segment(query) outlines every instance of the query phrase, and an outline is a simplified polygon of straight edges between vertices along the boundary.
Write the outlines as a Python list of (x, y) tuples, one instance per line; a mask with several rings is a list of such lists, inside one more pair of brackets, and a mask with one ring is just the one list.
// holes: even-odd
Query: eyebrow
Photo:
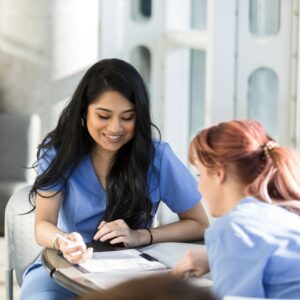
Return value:
[[(96, 110), (99, 110), (107, 112), (113, 112), (113, 111), (108, 109), (99, 107), (100, 108), (96, 108)], [(122, 113), (133, 112), (137, 111), (134, 109), (127, 109), (129, 110), (122, 111)]]

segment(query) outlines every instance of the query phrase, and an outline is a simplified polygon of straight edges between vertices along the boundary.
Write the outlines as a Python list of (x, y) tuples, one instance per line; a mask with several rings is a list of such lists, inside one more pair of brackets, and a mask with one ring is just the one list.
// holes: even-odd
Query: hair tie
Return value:
[(268, 157), (270, 156), (270, 152), (273, 151), (271, 150), (277, 147), (279, 147), (279, 146), (276, 142), (269, 140), (271, 141), (269, 141), (260, 147), (263, 149), (265, 157), (269, 158)]
[(150, 240), (148, 244), (147, 243), (147, 247), (148, 245), (152, 245), (153, 241), (153, 237), (152, 232), (150, 228), (146, 228), (144, 229), (148, 231), (150, 236)]

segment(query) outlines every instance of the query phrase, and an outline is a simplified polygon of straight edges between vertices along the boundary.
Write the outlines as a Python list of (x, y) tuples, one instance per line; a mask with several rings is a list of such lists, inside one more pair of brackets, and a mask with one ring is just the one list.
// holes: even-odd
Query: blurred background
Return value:
[(45, 134), (55, 126), (60, 112), (87, 69), (99, 59), (117, 57), (130, 62), (140, 71), (149, 88), (154, 122), (161, 130), (163, 140), (168, 141), (182, 161), (187, 165), (187, 149), (192, 136), (202, 128), (213, 123), (234, 118), (253, 118), (261, 121), (271, 135), (282, 144), (300, 149), (300, 112), (299, 97), (300, 79), (298, 59), (299, 45), (299, 0), (103, 0), (0, 0), (0, 197), (0, 235), (4, 235), (3, 220), (5, 204), (13, 191), (33, 181), (34, 173), (23, 168), (31, 165), (35, 158), (37, 145)]

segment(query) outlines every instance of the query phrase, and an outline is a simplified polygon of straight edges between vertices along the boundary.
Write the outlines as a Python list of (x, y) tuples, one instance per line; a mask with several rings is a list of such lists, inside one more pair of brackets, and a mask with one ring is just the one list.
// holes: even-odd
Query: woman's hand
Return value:
[(74, 232), (66, 236), (63, 236), (68, 240), (70, 240), (70, 242), (58, 238), (58, 243), (59, 249), (63, 254), (63, 255), (69, 262), (73, 264), (77, 264), (82, 263), (86, 261), (92, 256), (93, 252), (93, 248), (89, 248), (87, 249), (86, 245), (83, 240), (82, 236), (78, 233)]
[(202, 248), (200, 249), (192, 249), (188, 250), (184, 258), (180, 261), (177, 264), (171, 272), (173, 274), (176, 276), (186, 278), (195, 277), (199, 277), (209, 272), (208, 256), (207, 255), (206, 249)]
[(124, 247), (134, 247), (142, 245), (147, 243), (147, 238), (146, 234), (149, 233), (145, 230), (133, 230), (128, 226), (124, 220), (120, 219), (110, 222), (102, 221), (98, 227), (98, 230), (94, 237), (94, 240), (99, 240), (102, 242), (109, 241), (110, 244), (124, 243)]

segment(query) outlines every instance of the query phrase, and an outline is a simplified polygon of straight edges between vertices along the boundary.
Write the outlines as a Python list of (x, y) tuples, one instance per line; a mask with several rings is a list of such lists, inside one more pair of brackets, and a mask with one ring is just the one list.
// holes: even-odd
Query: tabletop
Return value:
[[(98, 280), (107, 280), (107, 276), (96, 276), (87, 276), (78, 268), (65, 260), (59, 252), (53, 249), (44, 249), (42, 255), (42, 260), (44, 266), (52, 278), (61, 285), (78, 295), (82, 295), (100, 288), (102, 283)], [(140, 248), (143, 252), (154, 256), (169, 267), (171, 268), (175, 265), (177, 261), (183, 257), (187, 249), (201, 247), (203, 247), (203, 245), (187, 243), (161, 243), (155, 244), (146, 247)], [(191, 282), (202, 287), (211, 287), (211, 281), (207, 275), (203, 278), (191, 279)], [(115, 249), (118, 250), (123, 248), (116, 248), (101, 244), (94, 245), (94, 251), (110, 251)]]

